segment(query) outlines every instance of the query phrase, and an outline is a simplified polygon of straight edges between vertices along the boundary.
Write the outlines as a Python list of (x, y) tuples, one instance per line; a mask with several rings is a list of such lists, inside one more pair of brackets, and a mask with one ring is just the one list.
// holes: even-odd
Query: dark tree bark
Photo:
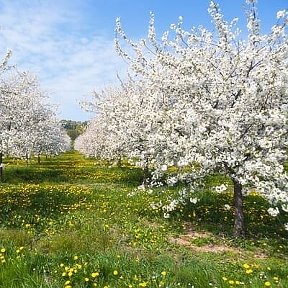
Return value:
[(149, 165), (149, 160), (147, 157), (145, 160), (145, 165), (143, 169), (143, 180), (142, 184), (145, 186), (148, 186), (149, 184), (150, 178), (149, 180), (150, 176)]
[(242, 187), (241, 182), (240, 184), (238, 180), (232, 179), (234, 186), (234, 204), (235, 212), (234, 229), (233, 233), (236, 238), (244, 237), (245, 236), (245, 232), (244, 213), (243, 198)]
[(4, 153), (0, 152), (0, 181), (3, 182), (3, 154)]

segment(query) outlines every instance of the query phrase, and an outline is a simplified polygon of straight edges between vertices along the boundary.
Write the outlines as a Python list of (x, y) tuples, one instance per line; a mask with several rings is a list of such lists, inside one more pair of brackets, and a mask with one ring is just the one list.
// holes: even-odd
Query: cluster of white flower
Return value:
[[(278, 13), (278, 23), (268, 35), (260, 35), (260, 21), (257, 17), (255, 0), (247, 0), (248, 6), (247, 16), (248, 36), (246, 41), (241, 39), (235, 20), (229, 23), (225, 21), (217, 4), (213, 1), (208, 9), (215, 27), (215, 33), (201, 27), (187, 31), (182, 28), (182, 19), (160, 38), (156, 36), (153, 13), (150, 21), (148, 39), (144, 41), (134, 42), (128, 39), (117, 19), (115, 44), (117, 52), (130, 63), (129, 80), (118, 89), (107, 89), (96, 99), (94, 104), (97, 114), (84, 135), (76, 141), (78, 149), (88, 154), (109, 159), (124, 157), (138, 161), (145, 171), (152, 167), (153, 171), (152, 182), (157, 184), (171, 166), (176, 172), (166, 180), (171, 185), (185, 178), (190, 179), (193, 184), (206, 175), (217, 172), (229, 176), (233, 182), (235, 195), (241, 198), (243, 191), (252, 188), (261, 193), (272, 203), (279, 202), (288, 203), (287, 176), (282, 166), (287, 156), (286, 149), (288, 142), (287, 126), (288, 68), (288, 38), (286, 34), (288, 15), (282, 11)], [(165, 208), (167, 214), (177, 203), (173, 202)], [(226, 190), (226, 185), (215, 188), (220, 192)], [(235, 211), (240, 211), (244, 207), (238, 207)], [(240, 206), (242, 201), (236, 201)]]
[(217, 193), (219, 193), (223, 192), (227, 190), (227, 186), (224, 184), (220, 184), (222, 185), (216, 186), (214, 188)]
[(270, 207), (267, 211), (272, 217), (275, 217), (280, 213), (278, 207), (274, 208)]

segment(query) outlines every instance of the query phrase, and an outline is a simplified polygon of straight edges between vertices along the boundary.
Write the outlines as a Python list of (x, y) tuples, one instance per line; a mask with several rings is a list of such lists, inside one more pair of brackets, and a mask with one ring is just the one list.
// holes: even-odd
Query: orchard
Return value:
[[(23, 71), (9, 64), (13, 53), (7, 52), (0, 65), (0, 287), (15, 288), (89, 288), (93, 287), (108, 288), (175, 288), (288, 287), (288, 176), (287, 171), (288, 117), (288, 11), (282, 10), (275, 15), (275, 24), (268, 33), (262, 33), (255, 0), (246, 0), (246, 30), (241, 31), (237, 18), (227, 22), (217, 2), (211, 1), (208, 10), (213, 27), (208, 29), (202, 26), (188, 28), (184, 18), (180, 17), (165, 33), (157, 34), (157, 15), (150, 14), (147, 38), (135, 40), (129, 38), (119, 18), (115, 19), (115, 50), (128, 65), (127, 76), (118, 76), (118, 84), (92, 93), (90, 100), (81, 103), (83, 109), (94, 114), (90, 122), (57, 119), (57, 111), (36, 76), (29, 71)], [(76, 55), (91, 57), (90, 52), (81, 50), (90, 40), (81, 38)], [(85, 77), (81, 73), (86, 61), (78, 65), (78, 59), (74, 59), (76, 64), (77, 80)], [(69, 51), (71, 42), (56, 37)], [(61, 28), (66, 27), (64, 13), (59, 19)], [(37, 29), (44, 41), (45, 30)], [(67, 64), (64, 60), (60, 67), (65, 70)], [(53, 51), (53, 62), (59, 55)], [(72, 70), (67, 79), (73, 79)]]

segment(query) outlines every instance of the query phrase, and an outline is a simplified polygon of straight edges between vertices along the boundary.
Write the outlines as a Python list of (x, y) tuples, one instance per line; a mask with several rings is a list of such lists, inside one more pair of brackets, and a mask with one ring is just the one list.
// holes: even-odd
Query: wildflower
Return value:
[(243, 268), (248, 269), (250, 268), (250, 265), (246, 263), (244, 265), (243, 263)]
[(251, 269), (247, 269), (246, 272), (246, 274), (252, 274), (253, 272), (253, 270)]
[(166, 276), (167, 274), (167, 272), (166, 271), (162, 271), (161, 274), (162, 276)]
[(99, 276), (99, 272), (94, 272), (90, 275), (94, 278), (97, 278), (95, 277)]
[(89, 282), (89, 278), (87, 277), (85, 277), (84, 280), (85, 282)]
[(113, 273), (114, 276), (117, 276), (119, 274), (117, 270), (114, 270)]
[(6, 251), (6, 249), (5, 248), (1, 248), (0, 252), (1, 250), (1, 253), (5, 253)]
[(266, 287), (270, 287), (271, 286), (271, 282), (267, 281), (264, 283), (265, 288)]

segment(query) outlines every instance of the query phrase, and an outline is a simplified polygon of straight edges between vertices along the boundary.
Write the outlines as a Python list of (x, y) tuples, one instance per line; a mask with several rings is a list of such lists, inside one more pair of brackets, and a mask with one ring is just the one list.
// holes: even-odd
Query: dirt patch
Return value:
[(204, 252), (221, 253), (228, 252), (241, 253), (241, 249), (239, 249), (232, 247), (227, 246), (218, 244), (209, 244), (198, 246), (192, 243), (191, 244), (191, 239), (195, 239), (195, 236), (191, 237), (191, 238), (187, 235), (180, 235), (179, 237), (175, 238), (171, 238), (170, 237), (169, 242), (180, 246), (184, 246), (193, 250), (197, 252)]
[[(170, 243), (188, 248), (196, 252), (203, 253), (225, 253), (229, 252), (231, 253), (238, 254), (239, 256), (247, 253), (248, 252), (240, 248), (230, 246), (225, 243), (225, 238), (217, 237), (211, 233), (204, 231), (196, 231), (189, 225), (185, 225), (185, 232), (177, 237), (171, 237), (169, 240)], [(258, 258), (265, 258), (268, 256), (262, 251), (254, 251), (254, 253), (251, 251)]]

